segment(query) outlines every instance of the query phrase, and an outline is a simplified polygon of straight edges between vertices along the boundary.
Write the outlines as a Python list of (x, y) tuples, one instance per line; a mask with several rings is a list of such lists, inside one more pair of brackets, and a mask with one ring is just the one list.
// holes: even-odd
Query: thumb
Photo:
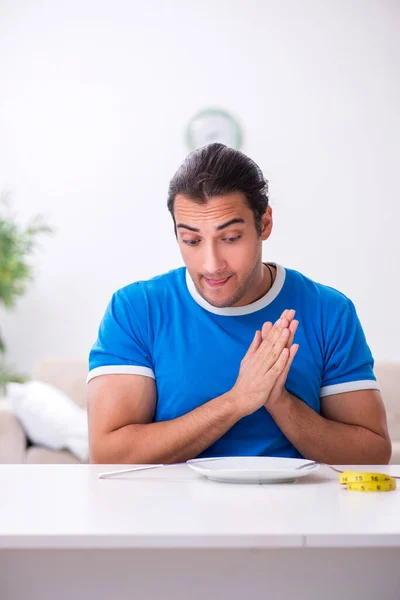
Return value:
[(255, 333), (254, 337), (251, 344), (250, 345), (247, 352), (247, 355), (251, 355), (255, 353), (260, 346), (262, 342), (262, 337), (261, 333), (258, 329)]

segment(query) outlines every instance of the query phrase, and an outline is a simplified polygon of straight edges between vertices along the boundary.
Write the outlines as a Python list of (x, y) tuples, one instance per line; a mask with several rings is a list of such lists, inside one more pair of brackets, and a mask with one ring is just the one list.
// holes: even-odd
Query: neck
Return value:
[(258, 300), (268, 293), (272, 286), (275, 279), (275, 273), (276, 269), (272, 266), (268, 267), (265, 263), (261, 263), (261, 277), (257, 292), (255, 298), (250, 302), (254, 302)]

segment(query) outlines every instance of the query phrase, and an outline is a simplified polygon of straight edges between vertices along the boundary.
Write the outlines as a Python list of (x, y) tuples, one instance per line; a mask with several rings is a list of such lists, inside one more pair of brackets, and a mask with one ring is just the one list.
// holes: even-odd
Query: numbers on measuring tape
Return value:
[(349, 471), (344, 471), (339, 478), (339, 482), (344, 485), (348, 490), (353, 491), (371, 492), (382, 491), (391, 491), (396, 489), (397, 485), (395, 479), (386, 474), (376, 473), (365, 473)]

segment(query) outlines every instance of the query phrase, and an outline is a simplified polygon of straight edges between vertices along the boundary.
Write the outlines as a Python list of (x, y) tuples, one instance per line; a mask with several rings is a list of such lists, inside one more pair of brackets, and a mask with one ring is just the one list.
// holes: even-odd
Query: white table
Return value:
[[(139, 472), (112, 479), (98, 479), (99, 472), (122, 468), (117, 465), (0, 465), (0, 600), (67, 600), (139, 599), (166, 600), (270, 598), (278, 600), (379, 598), (385, 600), (400, 598), (400, 491), (381, 493), (348, 492), (339, 485), (337, 474), (326, 467), (293, 484), (260, 485), (216, 483), (203, 478), (184, 465)], [(358, 468), (400, 475), (400, 465)]]

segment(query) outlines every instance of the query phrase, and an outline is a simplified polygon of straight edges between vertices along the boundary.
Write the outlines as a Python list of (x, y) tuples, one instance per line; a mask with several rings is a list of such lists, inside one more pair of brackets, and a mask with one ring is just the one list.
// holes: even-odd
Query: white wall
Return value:
[(213, 104), (228, 109), (241, 120), (245, 135), (243, 150), (258, 162), (269, 179), (276, 224), (272, 237), (264, 246), (264, 257), (298, 269), (317, 280), (340, 289), (354, 300), (376, 359), (400, 358), (399, 294), (400, 223), (398, 162), (399, 156), (399, 3), (395, 0), (283, 0), (121, 1), (77, 0), (1, 0), (0, 11), (0, 190), (9, 189), (22, 220), (37, 212), (45, 212), (58, 231), (45, 241), (36, 261), (38, 276), (28, 295), (19, 302), (16, 312), (0, 315), (12, 362), (29, 371), (36, 358), (51, 355), (80, 355), (86, 357), (110, 294), (117, 288), (139, 278), (146, 278), (181, 265), (166, 204), (167, 182), (187, 152), (182, 135), (188, 119), (197, 110)]

